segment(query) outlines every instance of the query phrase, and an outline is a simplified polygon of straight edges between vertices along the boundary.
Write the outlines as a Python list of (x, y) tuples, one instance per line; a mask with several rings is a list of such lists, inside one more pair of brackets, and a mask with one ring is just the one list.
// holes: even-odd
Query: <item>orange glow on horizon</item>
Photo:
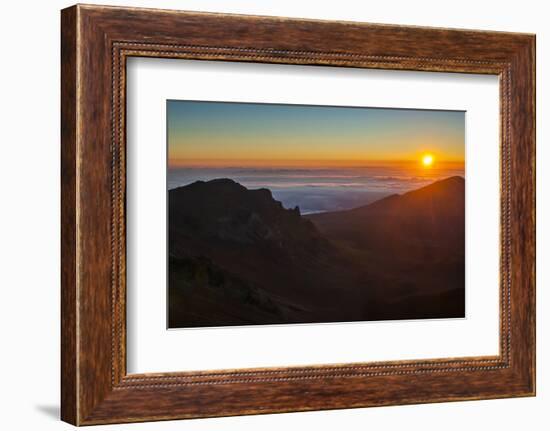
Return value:
[[(306, 168), (347, 167), (351, 168), (356, 167), (393, 166), (411, 167), (418, 166), (418, 159), (400, 160), (366, 160), (310, 159), (245, 159), (235, 158), (233, 159), (171, 159), (168, 164), (170, 168), (201, 167), (207, 168), (224, 167), (259, 167), (263, 168), (278, 167), (302, 167)], [(438, 166), (448, 168), (452, 168), (463, 169), (465, 164), (463, 160), (438, 160)], [(423, 154), (421, 161), (422, 166), (427, 167), (433, 166), (436, 158), (431, 154)]]
[[(167, 116), (168, 166), (173, 167), (275, 167), (342, 167), (365, 167), (402, 166), (417, 170), (427, 169), (432, 164), (439, 169), (453, 164), (464, 165), (464, 130), (465, 116), (463, 111), (449, 111), (305, 105), (184, 101), (168, 101)], [(433, 158), (430, 162), (423, 164), (421, 159), (428, 154)]]

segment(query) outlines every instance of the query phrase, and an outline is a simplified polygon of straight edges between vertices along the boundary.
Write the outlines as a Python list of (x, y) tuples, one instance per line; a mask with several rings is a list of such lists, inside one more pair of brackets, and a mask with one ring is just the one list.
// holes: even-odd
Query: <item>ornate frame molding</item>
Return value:
[[(62, 419), (74, 424), (89, 424), (382, 405), (533, 395), (535, 374), (534, 275), (534, 35), (298, 20), (79, 5), (62, 11), (62, 266)], [(126, 375), (125, 273), (125, 245), (126, 59), (131, 56), (255, 62), (492, 74), (500, 76), (501, 122), (501, 212), (500, 355), (493, 357), (444, 358), (431, 360), (343, 364), (322, 366)], [(308, 42), (307, 35), (316, 34), (322, 42)], [(256, 36), (255, 28), (270, 29)], [(322, 35), (339, 34), (335, 40)], [(300, 395), (307, 390), (307, 400)]]

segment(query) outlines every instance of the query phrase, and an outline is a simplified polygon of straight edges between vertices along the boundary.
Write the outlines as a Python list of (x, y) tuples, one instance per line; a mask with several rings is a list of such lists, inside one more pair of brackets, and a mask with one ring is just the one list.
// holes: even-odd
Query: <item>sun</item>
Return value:
[(423, 166), (427, 167), (431, 167), (432, 166), (434, 162), (434, 158), (432, 154), (426, 154), (422, 156), (422, 162)]

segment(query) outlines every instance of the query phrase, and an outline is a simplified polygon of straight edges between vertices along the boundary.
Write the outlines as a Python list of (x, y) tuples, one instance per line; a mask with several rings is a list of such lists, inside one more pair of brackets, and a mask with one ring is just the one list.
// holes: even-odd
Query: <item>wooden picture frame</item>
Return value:
[[(535, 36), (527, 34), (414, 27), (110, 7), (77, 5), (62, 11), (61, 43), (62, 171), (62, 232), (61, 419), (75, 425), (82, 425), (406, 404), (526, 396), (535, 395)], [(334, 66), (363, 68), (491, 74), (500, 76), (501, 184), (500, 354), (496, 356), (277, 368), (128, 375), (126, 371), (125, 272), (125, 64), (130, 56)]]

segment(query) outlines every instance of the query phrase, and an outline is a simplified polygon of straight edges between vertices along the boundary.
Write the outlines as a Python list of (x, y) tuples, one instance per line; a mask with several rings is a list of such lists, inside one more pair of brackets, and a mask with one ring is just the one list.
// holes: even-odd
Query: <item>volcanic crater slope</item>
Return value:
[(185, 327), (328, 322), (464, 316), (464, 178), (452, 177), (402, 195), (394, 195), (351, 210), (302, 216), (298, 208), (285, 209), (267, 189), (250, 190), (230, 179), (199, 181), (169, 191), (169, 327)]

